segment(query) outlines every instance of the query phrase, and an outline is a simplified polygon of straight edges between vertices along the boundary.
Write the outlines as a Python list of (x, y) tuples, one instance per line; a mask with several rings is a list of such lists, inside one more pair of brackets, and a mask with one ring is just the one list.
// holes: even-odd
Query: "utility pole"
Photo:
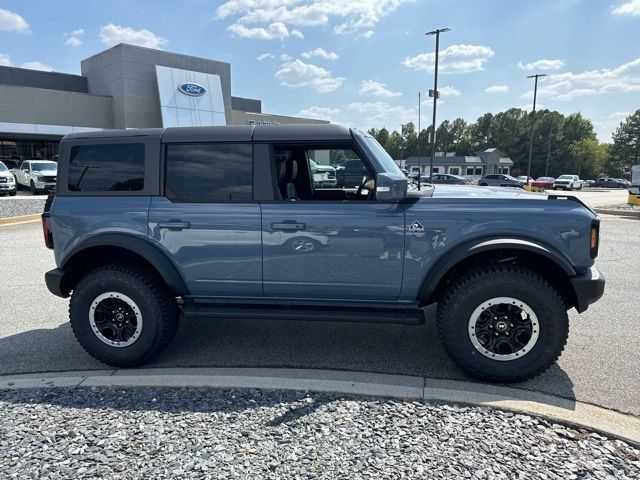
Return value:
[(548, 173), (550, 162), (550, 154), (551, 142), (552, 130), (550, 130), (548, 140), (548, 147), (546, 163), (545, 176), (546, 177), (548, 177)]
[(418, 95), (418, 128), (417, 143), (418, 165), (419, 172), (418, 179), (418, 191), (422, 190), (421, 189), (421, 182), (420, 177), (422, 173), (421, 168), (421, 149), (420, 144), (421, 122), (421, 93), (419, 90)]
[(439, 97), (439, 93), (437, 88), (438, 82), (438, 71), (439, 49), (439, 38), (440, 34), (449, 31), (449, 28), (443, 28), (442, 29), (438, 29), (426, 33), (427, 36), (431, 36), (435, 35), (436, 39), (435, 53), (434, 78), (434, 89), (429, 91), (429, 96), (433, 98), (433, 114), (432, 123), (431, 154), (430, 163), (429, 180), (432, 181), (433, 169), (433, 164), (435, 155), (436, 129), (436, 120), (437, 100)]
[(548, 76), (545, 74), (536, 74), (525, 77), (528, 78), (535, 78), (534, 89), (534, 95), (532, 113), (531, 129), (530, 138), (529, 152), (527, 174), (527, 178), (525, 186), (525, 189), (529, 191), (531, 190), (531, 186), (529, 180), (531, 173), (532, 154), (533, 146), (533, 141), (535, 124), (536, 108), (537, 92), (538, 78)]

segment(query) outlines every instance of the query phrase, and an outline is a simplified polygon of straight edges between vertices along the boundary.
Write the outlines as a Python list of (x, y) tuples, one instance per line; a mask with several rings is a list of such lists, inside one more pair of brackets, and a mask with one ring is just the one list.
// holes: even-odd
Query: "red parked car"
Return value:
[(535, 187), (546, 189), (551, 189), (553, 188), (553, 184), (555, 179), (552, 177), (539, 177), (539, 178), (534, 181), (533, 180), (532, 186)]

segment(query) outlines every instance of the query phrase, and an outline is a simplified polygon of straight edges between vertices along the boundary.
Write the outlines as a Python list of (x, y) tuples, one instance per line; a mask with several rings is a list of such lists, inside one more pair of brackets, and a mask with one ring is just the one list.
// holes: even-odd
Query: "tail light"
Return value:
[(41, 219), (45, 246), (50, 249), (54, 249), (53, 238), (52, 233), (50, 229), (50, 214), (51, 213), (47, 212), (42, 214)]
[(600, 223), (599, 219), (594, 219), (591, 224), (590, 241), (590, 254), (591, 258), (596, 258), (598, 254), (599, 242), (599, 233)]

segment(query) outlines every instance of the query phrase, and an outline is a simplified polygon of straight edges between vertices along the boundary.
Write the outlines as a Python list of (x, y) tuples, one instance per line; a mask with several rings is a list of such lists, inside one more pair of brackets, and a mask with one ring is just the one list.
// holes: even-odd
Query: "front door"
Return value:
[[(337, 182), (333, 185), (316, 180), (313, 189), (314, 177), (308, 163), (310, 159), (319, 164), (337, 163), (338, 173), (342, 165), (363, 160), (350, 148), (323, 148), (275, 146), (274, 151), (275, 161), (298, 162), (295, 168), (282, 166), (278, 184), (283, 200), (262, 203), (263, 249), (263, 287), (265, 297), (288, 299), (337, 299), (361, 301), (395, 301), (399, 297), (402, 280), (404, 245), (404, 210), (399, 204), (377, 202), (363, 186), (373, 179), (373, 174), (369, 173), (351, 181), (336, 174)], [(363, 166), (370, 172), (370, 168), (363, 162)]]
[(191, 294), (198, 297), (262, 297), (262, 255), (260, 205), (252, 200), (252, 144), (211, 143), (167, 144), (166, 151), (165, 196), (152, 199), (149, 215), (150, 237), (166, 250), (180, 271)]

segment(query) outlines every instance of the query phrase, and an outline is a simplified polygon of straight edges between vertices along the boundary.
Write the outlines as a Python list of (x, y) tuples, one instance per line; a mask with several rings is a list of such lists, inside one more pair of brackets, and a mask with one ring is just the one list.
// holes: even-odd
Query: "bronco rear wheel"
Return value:
[(565, 304), (556, 290), (541, 276), (525, 268), (508, 265), (490, 265), (468, 270), (452, 280), (451, 285), (438, 304), (437, 315), (438, 330), (445, 349), (455, 363), (470, 375), (485, 380), (501, 382), (516, 382), (532, 378), (547, 369), (560, 356), (568, 336), (568, 319)]
[(69, 310), (71, 326), (77, 339), (87, 352), (102, 362), (119, 367), (130, 367), (140, 365), (148, 361), (168, 345), (176, 332), (178, 323), (178, 312), (176, 300), (157, 276), (140, 265), (119, 263), (104, 266), (91, 271), (80, 279), (72, 294)]

